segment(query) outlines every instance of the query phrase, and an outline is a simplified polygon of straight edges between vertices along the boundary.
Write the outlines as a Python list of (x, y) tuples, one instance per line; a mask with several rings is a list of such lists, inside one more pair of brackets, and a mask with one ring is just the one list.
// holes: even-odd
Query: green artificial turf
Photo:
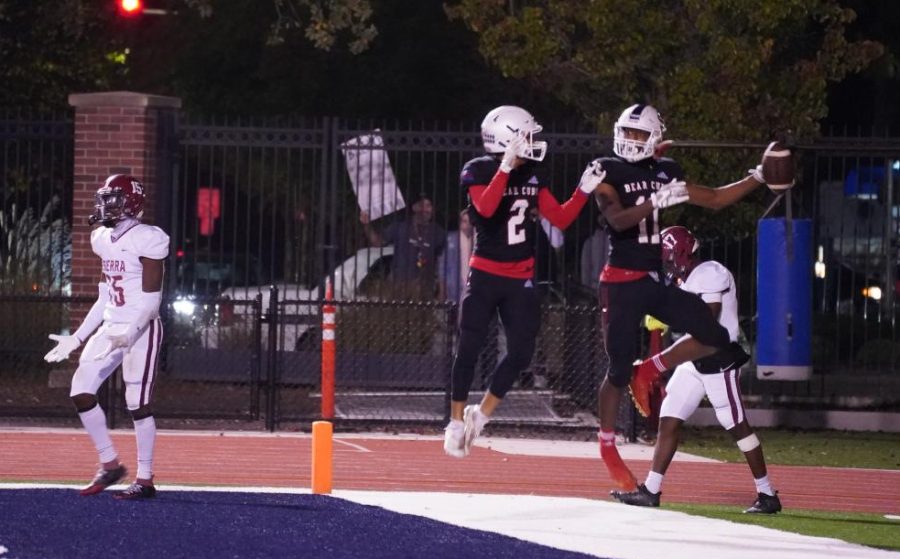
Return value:
[(787, 509), (776, 515), (755, 515), (743, 514), (741, 508), (718, 505), (668, 504), (663, 504), (664, 509), (675, 510), (695, 515), (761, 526), (806, 535), (833, 538), (853, 543), (890, 550), (900, 551), (900, 521), (887, 519), (882, 515), (873, 514), (795, 510)]

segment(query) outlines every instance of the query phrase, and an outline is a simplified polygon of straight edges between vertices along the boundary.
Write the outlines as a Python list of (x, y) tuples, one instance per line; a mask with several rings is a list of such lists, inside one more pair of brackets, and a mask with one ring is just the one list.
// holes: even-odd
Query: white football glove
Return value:
[(47, 337), (58, 344), (44, 356), (45, 361), (49, 363), (61, 362), (67, 359), (71, 353), (81, 345), (81, 341), (74, 335), (65, 335), (51, 334)]
[(688, 201), (689, 195), (684, 181), (674, 180), (661, 186), (660, 189), (652, 193), (650, 197), (652, 205), (656, 209), (661, 209), (666, 208)]
[(106, 347), (103, 351), (96, 355), (94, 359), (98, 361), (105, 359), (112, 352), (120, 348), (129, 348), (132, 344), (130, 337), (125, 333), (121, 334), (115, 335), (108, 335), (107, 338), (108, 342)]
[(762, 165), (760, 164), (753, 168), (748, 170), (748, 172), (753, 179), (758, 182), (762, 184), (767, 184), (763, 176), (762, 169)]
[(516, 135), (514, 139), (510, 141), (505, 150), (500, 165), (500, 170), (506, 173), (509, 173), (518, 166), (518, 159), (520, 154), (523, 150), (525, 142), (524, 136), (520, 135)]
[(594, 192), (599, 185), (603, 182), (607, 173), (603, 168), (599, 161), (594, 160), (590, 163), (585, 170), (580, 180), (578, 188), (586, 194), (590, 194)]

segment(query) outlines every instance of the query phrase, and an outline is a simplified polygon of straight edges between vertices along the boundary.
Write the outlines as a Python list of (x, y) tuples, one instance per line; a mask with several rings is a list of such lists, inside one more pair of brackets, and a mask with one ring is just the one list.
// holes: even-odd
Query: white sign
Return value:
[(383, 140), (377, 130), (372, 134), (364, 135), (350, 139), (342, 144), (342, 151), (345, 158), (350, 179), (361, 211), (368, 212), (371, 221), (404, 208), (405, 204), (403, 197), (397, 186), (384, 145)]

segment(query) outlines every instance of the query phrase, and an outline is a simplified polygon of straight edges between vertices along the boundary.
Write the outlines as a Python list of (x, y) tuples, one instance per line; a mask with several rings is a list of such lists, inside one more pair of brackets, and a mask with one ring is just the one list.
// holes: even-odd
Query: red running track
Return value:
[[(419, 491), (546, 495), (606, 499), (613, 486), (600, 459), (513, 455), (476, 447), (468, 458), (460, 460), (444, 456), (440, 440), (420, 440), (347, 438), (341, 437), (334, 440), (334, 485), (335, 489)], [(158, 438), (154, 467), (158, 484), (262, 486), (309, 488), (311, 472), (311, 438), (296, 436), (230, 435), (162, 432)], [(770, 466), (770, 476), (786, 508), (888, 514), (900, 514), (900, 471), (818, 467)], [(0, 432), (0, 482), (86, 482), (93, 476), (97, 456), (88, 437), (81, 432), (47, 432), (29, 430)], [(701, 503), (748, 506), (755, 497), (755, 487), (745, 464), (674, 462), (664, 484), (664, 502)], [(134, 437), (130, 431), (112, 435), (123, 462), (132, 470), (135, 463)], [(626, 461), (640, 480), (649, 469), (649, 461)]]

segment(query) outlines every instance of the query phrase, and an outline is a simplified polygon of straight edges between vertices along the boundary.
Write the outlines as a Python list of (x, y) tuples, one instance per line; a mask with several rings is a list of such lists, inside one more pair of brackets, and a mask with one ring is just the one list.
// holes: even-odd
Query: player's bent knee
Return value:
[(70, 397), (78, 413), (84, 413), (94, 408), (98, 403), (95, 395), (86, 393), (82, 393)]
[(745, 453), (749, 452), (759, 447), (761, 443), (755, 433), (741, 439), (737, 441), (737, 445), (740, 450)]
[(153, 416), (151, 407), (148, 404), (147, 406), (143, 406), (133, 410), (129, 410), (133, 420), (136, 421), (149, 417)]

